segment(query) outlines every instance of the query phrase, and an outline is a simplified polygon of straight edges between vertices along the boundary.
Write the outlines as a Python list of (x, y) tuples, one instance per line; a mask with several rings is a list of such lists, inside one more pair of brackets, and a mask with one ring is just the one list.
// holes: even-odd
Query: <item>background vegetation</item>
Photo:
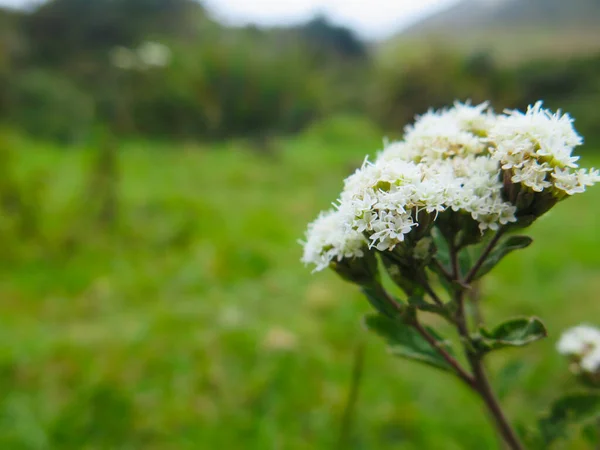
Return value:
[[(200, 4), (186, 0), (53, 0), (26, 12), (0, 10), (0, 391), (0, 449), (144, 448), (327, 449), (337, 446), (356, 353), (364, 347), (364, 366), (358, 403), (344, 449), (471, 449), (501, 448), (476, 399), (446, 376), (388, 356), (379, 342), (363, 333), (359, 317), (369, 309), (355, 289), (329, 274), (312, 275), (298, 262), (304, 225), (333, 200), (344, 177), (381, 146), (382, 136), (397, 137), (414, 115), (459, 99), (492, 100), (497, 109), (522, 106), (541, 98), (572, 113), (586, 141), (586, 163), (598, 165), (600, 78), (600, 52), (574, 40), (570, 52), (542, 52), (532, 59), (528, 39), (508, 53), (487, 46), (504, 40), (502, 33), (480, 45), (465, 45), (412, 30), (384, 43), (365, 43), (348, 30), (318, 17), (308, 23), (285, 29), (231, 28), (215, 22)], [(527, 424), (556, 397), (557, 390), (573, 387), (565, 362), (552, 350), (561, 329), (599, 316), (600, 244), (597, 239), (599, 193), (594, 190), (567, 202), (534, 226), (535, 246), (504, 261), (485, 288), (484, 311), (491, 318), (534, 314), (546, 319), (552, 337), (526, 351), (501, 353), (492, 368), (495, 384), (513, 418)], [(148, 41), (163, 43), (171, 52), (165, 67), (117, 68), (113, 60), (116, 48), (136, 49)], [(544, 28), (555, 42), (574, 28), (559, 17)], [(584, 440), (564, 448), (588, 448)], [(534, 0), (511, 3), (534, 7)], [(597, 9), (582, 9), (589, 18)]]

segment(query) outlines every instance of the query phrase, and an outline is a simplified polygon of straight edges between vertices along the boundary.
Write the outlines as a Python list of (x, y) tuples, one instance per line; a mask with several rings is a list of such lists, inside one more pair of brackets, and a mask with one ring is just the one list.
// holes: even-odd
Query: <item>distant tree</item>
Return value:
[(347, 59), (361, 59), (366, 57), (367, 53), (366, 45), (357, 37), (353, 31), (345, 27), (335, 25), (329, 22), (325, 16), (318, 16), (313, 19), (299, 28), (299, 31), (304, 40), (310, 45), (313, 52), (325, 59), (333, 55)]

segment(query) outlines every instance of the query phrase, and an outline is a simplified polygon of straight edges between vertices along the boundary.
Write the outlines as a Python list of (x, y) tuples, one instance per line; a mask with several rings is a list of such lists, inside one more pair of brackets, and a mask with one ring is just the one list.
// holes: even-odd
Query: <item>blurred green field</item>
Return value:
[[(359, 320), (369, 308), (356, 289), (328, 273), (313, 275), (299, 261), (304, 226), (337, 196), (343, 178), (382, 145), (379, 131), (348, 117), (312, 129), (297, 138), (260, 143), (239, 142), (201, 146), (132, 142), (119, 145), (117, 181), (109, 190), (116, 199), (115, 223), (97, 220), (97, 201), (107, 183), (93, 181), (97, 155), (88, 149), (62, 149), (18, 139), (10, 140), (10, 153), (0, 165), (0, 253), (0, 449), (335, 449), (357, 345), (366, 344), (364, 374), (351, 434), (351, 449), (501, 449), (477, 399), (447, 375), (387, 355), (382, 343), (362, 330)], [(600, 323), (600, 242), (597, 238), (599, 189), (592, 190), (557, 207), (530, 230), (537, 242), (528, 250), (507, 257), (485, 286), (484, 312), (490, 323), (517, 315), (539, 315), (551, 330), (550, 338), (525, 350), (500, 352), (491, 362), (494, 382), (513, 419), (527, 424), (563, 390), (575, 387), (563, 360), (553, 349), (561, 329), (583, 322)], [(12, 214), (10, 198), (21, 190), (16, 214)], [(31, 224), (22, 225), (22, 211), (29, 211)], [(587, 448), (582, 442), (568, 445), (569, 449)], [(588, 154), (585, 160), (589, 165), (600, 160)]]

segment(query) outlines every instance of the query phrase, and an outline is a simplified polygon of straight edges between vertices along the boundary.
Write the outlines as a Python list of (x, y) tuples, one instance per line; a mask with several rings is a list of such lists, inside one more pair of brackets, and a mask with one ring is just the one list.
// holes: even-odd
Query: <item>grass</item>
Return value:
[[(497, 439), (477, 399), (447, 375), (387, 355), (382, 343), (362, 330), (360, 318), (369, 308), (354, 287), (327, 273), (313, 275), (299, 263), (301, 237), (307, 222), (336, 197), (344, 177), (360, 164), (365, 154), (381, 147), (378, 131), (348, 119), (313, 130), (298, 138), (275, 142), (276, 152), (263, 153), (243, 143), (196, 146), (138, 143), (123, 143), (118, 154), (119, 180), (112, 188), (89, 182), (98, 166), (91, 151), (60, 149), (37, 143), (16, 141), (4, 192), (21, 192), (19, 211), (30, 211), (32, 227), (23, 229), (16, 214), (2, 212), (0, 282), (0, 448), (15, 449), (326, 449), (335, 448), (350, 384), (355, 348), (365, 344), (365, 366), (349, 447), (353, 449), (500, 449)], [(529, 249), (504, 260), (485, 287), (485, 314), (491, 324), (512, 315), (539, 315), (551, 330), (550, 338), (523, 351), (505, 351), (494, 357), (490, 368), (510, 416), (527, 424), (563, 390), (575, 387), (565, 363), (553, 348), (561, 329), (600, 317), (600, 243), (597, 238), (599, 190), (594, 189), (559, 206), (530, 230), (537, 242)], [(106, 224), (97, 218), (97, 201), (116, 185), (117, 221)], [(586, 448), (582, 442), (567, 448)]]

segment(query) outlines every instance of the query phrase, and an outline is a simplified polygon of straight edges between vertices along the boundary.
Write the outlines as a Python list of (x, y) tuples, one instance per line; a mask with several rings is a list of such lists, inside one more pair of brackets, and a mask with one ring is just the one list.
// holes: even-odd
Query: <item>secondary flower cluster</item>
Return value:
[(560, 353), (569, 357), (574, 362), (576, 371), (591, 374), (598, 374), (600, 371), (600, 330), (594, 327), (585, 325), (581, 325), (570, 329), (563, 333), (557, 345), (557, 349)]
[(477, 224), (481, 233), (543, 213), (561, 199), (580, 192), (600, 179), (598, 171), (578, 169), (572, 150), (583, 141), (572, 126), (572, 119), (567, 115), (555, 114), (543, 109), (540, 102), (528, 108), (526, 113), (511, 110), (499, 115), (492, 112), (486, 103), (476, 106), (457, 103), (451, 108), (426, 113), (405, 129), (403, 141), (389, 143), (374, 161), (366, 160), (362, 167), (345, 180), (344, 188), (334, 208), (321, 214), (317, 220), (309, 225), (304, 246), (303, 261), (320, 271), (335, 262), (363, 257), (368, 250), (391, 251), (409, 239), (412, 233), (425, 233), (440, 216), (450, 212), (469, 218)]

